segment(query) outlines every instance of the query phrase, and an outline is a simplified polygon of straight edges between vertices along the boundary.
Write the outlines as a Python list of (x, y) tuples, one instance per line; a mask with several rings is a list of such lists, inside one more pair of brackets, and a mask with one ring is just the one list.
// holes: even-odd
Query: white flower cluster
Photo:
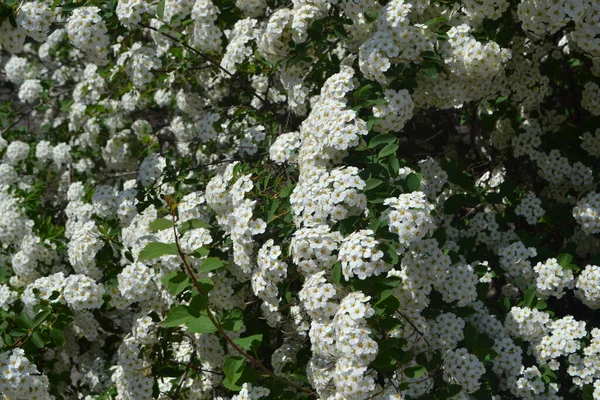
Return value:
[(583, 133), (582, 138), (581, 148), (585, 151), (592, 156), (596, 157), (600, 157), (600, 129), (596, 129), (594, 136), (589, 132)]
[(300, 146), (300, 134), (297, 132), (290, 132), (279, 135), (270, 147), (269, 151), (271, 160), (272, 160), (278, 163), (295, 163), (297, 160), (297, 152)]
[(577, 278), (575, 286), (576, 287), (575, 294), (584, 304), (593, 309), (600, 309), (600, 266), (592, 265), (587, 265), (581, 272)]
[[(369, 79), (373, 79), (385, 84), (388, 79), (385, 74), (393, 64), (402, 63), (407, 64), (418, 59), (420, 53), (433, 50), (436, 34), (423, 25), (412, 25), (409, 20), (409, 14), (413, 6), (412, 2), (406, 2), (402, 0), (395, 0), (389, 2), (383, 11), (379, 13), (379, 17), (376, 23), (376, 28), (371, 36), (361, 44), (359, 51), (359, 66), (362, 73)], [(376, 12), (376, 6), (365, 4), (360, 11), (365, 13), (369, 8)], [(343, 2), (347, 10), (351, 1)]]
[(359, 279), (363, 280), (371, 276), (376, 276), (388, 271), (392, 266), (383, 260), (383, 252), (377, 249), (379, 242), (373, 238), (374, 232), (371, 230), (361, 230), (351, 234), (343, 240), (339, 248), (339, 253), (338, 257), (342, 265), (342, 273), (346, 281), (355, 276)]
[(96, 265), (96, 255), (103, 245), (103, 241), (100, 238), (100, 233), (94, 221), (88, 221), (83, 223), (77, 223), (73, 228), (71, 239), (68, 244), (68, 254), (69, 260), (74, 269), (78, 273), (85, 274), (96, 280), (102, 279), (102, 271)]
[(155, 70), (162, 67), (162, 61), (158, 58), (154, 49), (143, 45), (136, 41), (129, 50), (121, 55), (117, 61), (117, 65), (124, 65), (127, 74), (136, 88), (143, 89), (146, 85), (152, 81), (153, 77), (151, 70)]
[(581, 106), (595, 116), (600, 116), (600, 86), (594, 82), (589, 81), (584, 84), (584, 89), (582, 93)]
[(428, 202), (426, 195), (422, 192), (404, 193), (398, 197), (394, 197), (385, 199), (384, 204), (390, 207), (381, 215), (388, 223), (389, 231), (398, 235), (398, 242), (402, 250), (414, 243), (416, 243), (425, 238), (436, 228), (430, 212), (434, 209), (434, 206)]
[(26, 35), (41, 43), (46, 40), (50, 26), (53, 21), (53, 13), (47, 3), (42, 1), (36, 0), (22, 3), (18, 11), (16, 18), (17, 25), (25, 31)]
[(573, 316), (566, 316), (549, 324), (549, 333), (541, 339), (535, 346), (535, 353), (536, 357), (541, 364), (547, 363), (549, 367), (556, 371), (559, 367), (559, 363), (556, 359), (562, 356), (568, 356), (578, 351), (581, 347), (581, 343), (578, 339), (583, 338), (587, 333), (585, 329), (586, 323), (582, 321), (576, 321)]
[(538, 342), (544, 335), (548, 333), (551, 320), (549, 314), (536, 309), (517, 307), (512, 307), (506, 317), (504, 324), (505, 327), (512, 336), (531, 342)]
[[(593, 328), (591, 331), (591, 339), (588, 346), (583, 349), (583, 357), (577, 353), (570, 354), (568, 358), (569, 366), (567, 372), (573, 377), (573, 383), (578, 386), (582, 386), (585, 384), (592, 384), (600, 372), (600, 328)], [(595, 392), (593, 396), (597, 396)], [(597, 378), (595, 382), (598, 382)]]
[(116, 14), (119, 20), (123, 25), (128, 26), (136, 24), (141, 22), (141, 17), (147, 10), (147, 2), (143, 0), (120, 0), (117, 4), (116, 10)]
[(63, 296), (68, 305), (75, 310), (84, 310), (98, 308), (103, 304), (102, 295), (103, 297), (105, 291), (103, 286), (101, 283), (97, 284), (94, 280), (85, 275), (78, 274), (74, 274), (67, 277), (64, 282)]
[(462, 386), (467, 393), (472, 393), (478, 390), (481, 384), (479, 381), (481, 377), (486, 371), (485, 366), (474, 354), (470, 354), (466, 348), (458, 348), (455, 350), (451, 350), (443, 355), (444, 365), (443, 377), (445, 381), (451, 383), (456, 382)]
[(385, 105), (377, 105), (373, 107), (373, 116), (380, 118), (375, 125), (374, 128), (377, 132), (399, 132), (413, 116), (414, 104), (408, 90), (402, 90), (396, 91), (388, 89), (384, 91)]
[(13, 55), (6, 63), (4, 66), (4, 71), (6, 75), (7, 80), (15, 84), (20, 84), (27, 79), (32, 79), (37, 76), (37, 72), (35, 68), (29, 61), (27, 58), (15, 56)]
[(420, 169), (422, 176), (422, 181), (421, 183), (423, 191), (427, 194), (428, 198), (434, 198), (442, 191), (444, 186), (448, 181), (448, 174), (441, 167), (439, 163), (432, 158), (427, 158), (419, 163)]
[(335, 231), (332, 232), (328, 225), (317, 225), (312, 227), (307, 227), (296, 230), (292, 238), (290, 248), (294, 263), (307, 276), (318, 272), (327, 271), (336, 263), (337, 257), (334, 253), (338, 248), (339, 243), (343, 238), (339, 232)]
[(579, 200), (577, 204), (573, 209), (573, 216), (584, 232), (588, 234), (592, 234), (600, 232), (600, 193), (591, 192)]
[(69, 39), (74, 46), (85, 53), (93, 63), (101, 66), (108, 63), (107, 55), (108, 57), (109, 40), (106, 25), (99, 13), (100, 9), (95, 6), (84, 6), (75, 9), (69, 17), (66, 28)]
[(542, 36), (555, 33), (566, 24), (571, 21), (578, 21), (582, 18), (586, 11), (586, 7), (583, 1), (563, 0), (524, 0), (517, 6), (517, 14), (522, 24), (524, 29)]
[(278, 312), (280, 300), (277, 284), (281, 282), (287, 275), (287, 263), (278, 260), (282, 253), (280, 246), (274, 244), (274, 240), (268, 239), (258, 252), (257, 267), (252, 276), (251, 285), (256, 296), (263, 300), (263, 310), (267, 311), (265, 316), (268, 323), (278, 322), (281, 317)]
[(253, 266), (252, 255), (255, 243), (252, 237), (265, 231), (266, 225), (265, 221), (259, 218), (252, 219), (255, 200), (245, 199), (246, 194), (252, 190), (254, 185), (249, 174), (240, 176), (231, 184), (236, 163), (228, 164), (226, 169), (222, 175), (218, 175), (209, 181), (206, 188), (205, 198), (208, 205), (216, 212), (219, 223), (232, 238), (234, 261), (240, 268), (242, 274), (250, 274)]
[(266, 397), (270, 394), (270, 390), (266, 388), (258, 386), (254, 386), (248, 383), (243, 383), (242, 387), (237, 395), (233, 396), (231, 400), (256, 400), (261, 398)]
[(295, 217), (307, 226), (326, 223), (330, 219), (334, 221), (339, 221), (349, 216), (360, 214), (366, 206), (366, 196), (359, 192), (367, 185), (358, 175), (358, 169), (353, 167), (336, 168), (330, 172), (318, 169), (314, 171), (315, 175), (306, 180), (302, 185), (298, 185), (292, 194), (290, 199)]
[(551, 383), (546, 387), (542, 378), (542, 372), (535, 366), (526, 368), (522, 367), (521, 376), (516, 383), (516, 389), (514, 392), (520, 397), (524, 399), (540, 399), (559, 400), (563, 398), (557, 395), (558, 387), (557, 383)]
[(28, 79), (23, 82), (19, 89), (18, 96), (19, 100), (23, 102), (32, 104), (34, 102), (41, 96), (39, 95), (43, 92), (43, 88), (39, 79)]
[(0, 392), (9, 399), (25, 399), (48, 400), (55, 398), (49, 395), (49, 381), (46, 375), (39, 372), (35, 364), (32, 364), (27, 358), (23, 349), (17, 348), (0, 354)]
[(443, 313), (436, 317), (434, 321), (428, 321), (430, 332), (434, 339), (431, 344), (436, 350), (445, 351), (449, 351), (455, 349), (460, 341), (464, 339), (464, 333), (465, 321), (453, 313), (449, 312), (450, 313)]
[(120, 295), (115, 296), (115, 302), (125, 301), (124, 304), (137, 302), (144, 307), (151, 305), (156, 298), (157, 294), (157, 287), (153, 280), (155, 276), (155, 271), (151, 268), (139, 262), (127, 266), (117, 275), (118, 285), (118, 290)]
[(192, 19), (194, 22), (188, 29), (190, 36), (190, 41), (192, 45), (202, 51), (211, 52), (221, 52), (222, 42), (222, 32), (215, 24), (220, 10), (209, 0), (196, 0), (191, 13)]
[(27, 36), (25, 30), (19, 25), (15, 28), (13, 27), (8, 18), (0, 25), (0, 46), (4, 49), (14, 54), (19, 53), (23, 50), (26, 37)]
[(252, 54), (252, 47), (247, 43), (256, 38), (257, 34), (256, 30), (257, 20), (250, 18), (246, 18), (236, 22), (233, 28), (227, 36), (229, 41), (224, 55), (221, 61), (221, 67), (233, 74), (237, 70), (237, 65), (243, 63), (245, 59)]
[(521, 201), (517, 207), (515, 207), (515, 214), (524, 217), (527, 223), (534, 226), (537, 222), (545, 213), (544, 209), (541, 207), (542, 203), (540, 199), (533, 192), (529, 192)]
[(534, 271), (537, 273), (536, 282), (536, 287), (537, 291), (540, 295), (545, 297), (550, 296), (561, 298), (566, 293), (564, 289), (573, 289), (575, 282), (573, 272), (560, 266), (555, 258), (549, 258), (544, 263), (540, 262), (534, 267)]
[(151, 154), (144, 159), (140, 165), (138, 179), (143, 186), (147, 187), (156, 182), (161, 175), (163, 171), (166, 166), (166, 159), (158, 154)]

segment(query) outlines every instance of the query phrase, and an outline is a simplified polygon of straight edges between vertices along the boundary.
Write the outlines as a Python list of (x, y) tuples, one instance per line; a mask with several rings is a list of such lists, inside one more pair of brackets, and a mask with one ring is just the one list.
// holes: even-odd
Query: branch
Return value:
[[(275, 374), (271, 371), (258, 360), (247, 353), (235, 343), (225, 331), (217, 320), (207, 304), (206, 309), (208, 318), (220, 334), (231, 347), (257, 368), (272, 378), (305, 393), (312, 393), (312, 391), (301, 386), (295, 384)], [(173, 230), (175, 237), (175, 242), (178, 253), (183, 262), (187, 274), (191, 280), (194, 287), (200, 295), (205, 295), (190, 265), (187, 260), (185, 254), (180, 245), (176, 225), (177, 215), (177, 204), (166, 196), (166, 200), (170, 208), (173, 225)]]
[[(234, 74), (229, 71), (223, 67), (218, 63), (203, 53), (182, 41), (171, 35), (169, 33), (163, 32), (158, 29), (144, 23), (139, 22), (139, 25), (143, 27), (154, 31), (161, 34), (182, 46), (191, 51), (202, 58), (210, 64), (226, 74), (230, 77), (234, 77)], [(263, 104), (267, 104), (267, 100), (258, 94), (254, 90), (253, 95), (260, 100)]]

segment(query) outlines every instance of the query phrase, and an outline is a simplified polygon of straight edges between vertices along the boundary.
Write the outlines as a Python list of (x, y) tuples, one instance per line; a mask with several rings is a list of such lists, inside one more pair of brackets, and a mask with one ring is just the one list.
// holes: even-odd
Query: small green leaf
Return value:
[(383, 158), (390, 155), (395, 154), (399, 147), (400, 146), (396, 143), (391, 143), (387, 145), (379, 152), (378, 156), (379, 158)]
[(192, 319), (185, 323), (188, 330), (194, 333), (202, 334), (215, 332), (218, 330), (211, 321), (208, 316), (204, 315)]
[(466, 196), (463, 194), (456, 194), (449, 196), (444, 203), (443, 209), (444, 213), (449, 215), (456, 214), (462, 209), (466, 202)]
[(18, 328), (16, 329), (14, 329), (9, 332), (9, 335), (15, 337), (20, 337), (25, 335), (29, 332), (27, 330)]
[(165, 18), (164, 17), (164, 13), (166, 0), (160, 0), (157, 6), (156, 11), (156, 15), (161, 19)]
[(369, 145), (370, 148), (374, 148), (378, 146), (383, 145), (385, 146), (390, 144), (396, 140), (396, 136), (388, 133), (383, 133), (385, 134), (380, 134), (374, 137), (370, 140)]
[(33, 332), (31, 336), (32, 341), (37, 348), (41, 348), (40, 349), (45, 347), (45, 343), (44, 341), (37, 332)]
[(51, 316), (52, 311), (51, 307), (45, 307), (44, 309), (39, 312), (36, 316), (33, 321), (33, 326), (37, 326), (43, 322), (50, 314)]
[(235, 343), (243, 349), (247, 351), (257, 351), (262, 343), (263, 334), (258, 334), (254, 335), (248, 337), (242, 338), (233, 339), (234, 344)]
[(220, 268), (224, 266), (225, 262), (222, 260), (218, 258), (214, 257), (209, 257), (203, 262), (199, 269), (200, 272), (209, 272)]
[(342, 275), (342, 267), (341, 262), (336, 262), (338, 263), (335, 263), (332, 269), (332, 275), (331, 273), (332, 281), (335, 284), (339, 284), (341, 283)]
[(181, 325), (190, 321), (194, 319), (194, 318), (189, 312), (186, 306), (181, 305), (177, 305), (171, 309), (168, 313), (166, 318), (163, 322), (163, 325), (167, 327), (173, 327)]
[(50, 328), (50, 336), (52, 340), (53, 343), (58, 347), (62, 347), (66, 343), (66, 339), (64, 334), (61, 330), (54, 328)]
[(536, 292), (535, 288), (531, 287), (527, 289), (524, 295), (524, 297), (523, 304), (526, 306), (530, 306), (532, 305), (534, 300), (536, 297)]
[(434, 63), (426, 61), (426, 62), (421, 63), (421, 69), (426, 76), (433, 79), (436, 79), (438, 75), (438, 69)]
[(220, 321), (221, 325), (224, 330), (235, 332), (241, 329), (244, 325), (243, 318), (243, 314), (241, 310), (237, 308), (235, 308), (226, 312), (226, 313)]
[(173, 221), (169, 219), (163, 218), (158, 218), (158, 219), (154, 221), (150, 224), (149, 229), (152, 231), (158, 231), (167, 229), (173, 227)]
[(417, 379), (423, 376), (427, 371), (425, 367), (421, 365), (415, 365), (404, 369), (403, 372), (407, 377), (413, 379)]
[(170, 244), (159, 242), (153, 242), (146, 245), (139, 255), (138, 260), (143, 261), (149, 260), (160, 257), (166, 255), (179, 255), (177, 248), (175, 244)]
[(180, 231), (182, 234), (187, 231), (189, 230), (201, 228), (210, 229), (211, 227), (212, 226), (205, 221), (200, 219), (192, 219), (181, 223)]
[(33, 322), (27, 312), (23, 311), (19, 314), (19, 316), (15, 319), (15, 323), (20, 327), (27, 330), (31, 329), (34, 325)]
[(406, 182), (407, 188), (410, 192), (415, 192), (420, 190), (421, 180), (420, 175), (414, 172), (409, 174), (406, 178)]
[(163, 284), (171, 294), (176, 296), (182, 292), (187, 288), (191, 286), (191, 283), (187, 274), (181, 271), (177, 271), (165, 275), (161, 280)]
[(223, 368), (223, 370), (230, 383), (235, 384), (239, 379), (242, 375), (244, 369), (245, 363), (245, 358), (238, 356), (233, 356), (235, 357), (230, 357), (226, 359)]
[(366, 183), (364, 190), (367, 191), (371, 190), (381, 185), (383, 182), (382, 180), (373, 178), (372, 178), (365, 180), (365, 185)]

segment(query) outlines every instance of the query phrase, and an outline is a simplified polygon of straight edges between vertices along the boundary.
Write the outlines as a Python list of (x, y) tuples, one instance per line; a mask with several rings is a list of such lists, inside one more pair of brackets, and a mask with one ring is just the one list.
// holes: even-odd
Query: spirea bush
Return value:
[(600, 399), (600, 2), (591, 0), (41, 0), (0, 0), (0, 398), (4, 400), (288, 399), (323, 400)]

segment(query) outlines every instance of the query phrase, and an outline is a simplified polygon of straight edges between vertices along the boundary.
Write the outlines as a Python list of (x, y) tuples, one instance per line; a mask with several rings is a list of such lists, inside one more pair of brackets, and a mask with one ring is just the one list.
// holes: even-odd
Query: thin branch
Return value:
[[(282, 382), (300, 391), (307, 393), (312, 393), (312, 391), (301, 386), (295, 384), (275, 374), (271, 371), (258, 360), (250, 355), (237, 345), (225, 331), (221, 325), (216, 319), (210, 308), (207, 305), (206, 309), (208, 318), (224, 339), (237, 353), (241, 355), (257, 368), (259, 369), (272, 378)], [(175, 242), (178, 253), (183, 262), (187, 274), (190, 278), (195, 289), (201, 296), (206, 294), (202, 289), (182, 249), (178, 238), (178, 234), (176, 226), (177, 214), (177, 206), (171, 199), (167, 197), (166, 200), (170, 207), (171, 211), (171, 215), (173, 222), (173, 230), (175, 237)]]
[[(226, 74), (230, 77), (234, 77), (234, 73), (232, 73), (223, 67), (218, 63), (203, 53), (189, 45), (166, 32), (163, 32), (158, 29), (151, 26), (147, 24), (139, 22), (139, 25), (143, 27), (154, 31), (161, 34), (166, 37), (186, 48), (202, 58), (210, 64)], [(260, 100), (263, 104), (267, 104), (267, 100), (263, 97), (254, 91), (252, 95)]]

